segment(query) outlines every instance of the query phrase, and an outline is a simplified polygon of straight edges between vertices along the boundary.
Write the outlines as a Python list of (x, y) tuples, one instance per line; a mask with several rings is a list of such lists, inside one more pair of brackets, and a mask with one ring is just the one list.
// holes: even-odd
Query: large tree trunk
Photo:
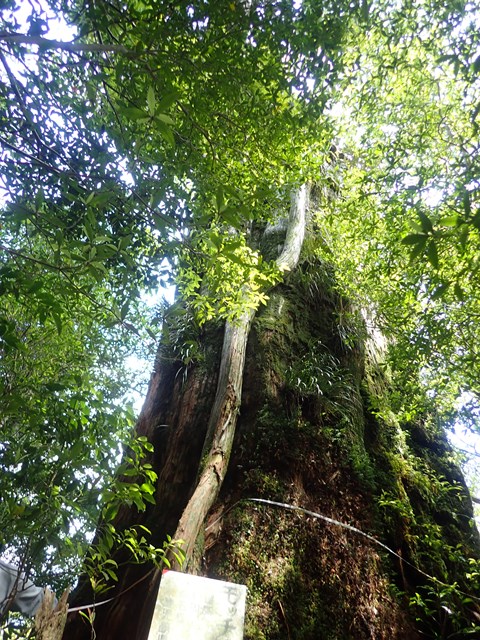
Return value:
[[(404, 425), (377, 417), (379, 403), (388, 403), (388, 388), (373, 350), (366, 348), (363, 324), (349, 304), (336, 293), (334, 279), (327, 266), (317, 259), (305, 259), (272, 294), (267, 306), (255, 318), (246, 317), (236, 349), (248, 341), (244, 366), (234, 353), (235, 381), (220, 372), (221, 344), (232, 346), (231, 326), (224, 337), (219, 327), (210, 327), (201, 338), (204, 358), (188, 370), (162, 345), (138, 426), (139, 434), (146, 435), (155, 447), (154, 466), (158, 474), (156, 503), (143, 514), (127, 510), (119, 515), (116, 526), (147, 525), (157, 546), (169, 535), (187, 533), (188, 571), (247, 584), (249, 590), (245, 636), (247, 640), (291, 640), (442, 637), (455, 630), (438, 605), (437, 617), (416, 627), (398, 590), (411, 594), (427, 582), (426, 572), (448, 582), (461, 581), (462, 566), (448, 550), (460, 546), (463, 555), (478, 553), (478, 541), (471, 524), (472, 507), (459, 470), (451, 463), (445, 437), (420, 423)], [(146, 639), (160, 576), (149, 568), (128, 564), (121, 570), (119, 583), (110, 594), (114, 601), (97, 609), (94, 624), (97, 640)], [(349, 530), (290, 511), (247, 501), (252, 496), (304, 507), (376, 535), (399, 555), (390, 556), (368, 539)], [(71, 640), (91, 638), (91, 627), (72, 613), (64, 638)], [(92, 601), (86, 581), (78, 588), (74, 605)], [(228, 425), (235, 424), (238, 415), (237, 431), (229, 430), (230, 442), (219, 441)], [(464, 622), (476, 614), (464, 607), (461, 611)], [(456, 481), (460, 491), (447, 490)]]

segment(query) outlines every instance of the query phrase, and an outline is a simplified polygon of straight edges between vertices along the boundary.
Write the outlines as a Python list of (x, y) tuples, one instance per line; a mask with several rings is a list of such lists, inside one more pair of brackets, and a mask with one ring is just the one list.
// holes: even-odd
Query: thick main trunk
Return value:
[[(197, 486), (184, 511), (175, 532), (174, 539), (184, 540), (185, 566), (188, 566), (200, 529), (222, 486), (229, 463), (241, 401), (246, 347), (251, 325), (255, 312), (250, 309), (237, 320), (226, 324), (217, 391), (208, 426), (205, 446), (206, 457)], [(287, 272), (295, 268), (298, 262), (305, 234), (306, 216), (309, 188), (306, 184), (292, 191), (290, 211), (283, 249), (276, 262), (280, 271)]]
[[(237, 325), (228, 325), (223, 336), (214, 329), (202, 339), (207, 352), (203, 362), (183, 376), (180, 362), (161, 361), (153, 377), (137, 430), (155, 444), (154, 466), (158, 473), (156, 505), (143, 514), (128, 510), (121, 514), (116, 525), (146, 524), (158, 545), (171, 534), (186, 538), (187, 557), (195, 557), (187, 569), (245, 584), (249, 587), (245, 640), (343, 640), (440, 638), (475, 620), (474, 604), (435, 599), (433, 586), (425, 588), (425, 572), (462, 585), (465, 569), (461, 557), (478, 554), (478, 538), (470, 525), (473, 512), (459, 472), (452, 463), (445, 437), (418, 423), (404, 425), (378, 417), (380, 402), (387, 415), (388, 393), (381, 366), (365, 354), (363, 327), (350, 305), (338, 295), (332, 273), (320, 260), (304, 260), (271, 295), (268, 305), (254, 319), (247, 313)], [(159, 579), (146, 568), (129, 564), (121, 572), (119, 585), (111, 594), (113, 602), (97, 609), (94, 625), (97, 640), (144, 640), (147, 635)], [(387, 557), (370, 540), (302, 516), (248, 502), (250, 496), (301, 506), (375, 535), (411, 564)], [(287, 272), (298, 259), (307, 191), (297, 190), (292, 199), (290, 231), (300, 225), (286, 242), (277, 264)], [(418, 629), (408, 611), (408, 597), (394, 596), (399, 590), (424, 596), (430, 613)], [(63, 638), (70, 640), (90, 639), (91, 627), (72, 617)], [(78, 591), (76, 604), (91, 601), (87, 589)], [(445, 618), (445, 608), (456, 606), (455, 616)]]
[[(142, 514), (133, 508), (123, 510), (118, 516), (115, 523), (118, 529), (138, 524), (146, 525), (152, 531), (152, 542), (160, 547), (168, 534), (172, 536), (195, 484), (206, 433), (207, 424), (217, 382), (221, 340), (222, 336), (220, 330), (212, 330), (205, 338), (206, 347), (205, 358), (209, 365), (192, 367), (187, 371), (181, 362), (172, 360), (170, 353), (160, 353), (152, 376), (144, 405), (137, 426), (137, 434), (145, 436), (155, 445), (155, 451), (152, 464), (158, 474), (156, 493), (158, 504), (150, 506)], [(115, 558), (120, 564), (118, 584), (107, 594), (113, 601), (96, 609), (94, 627), (98, 639), (129, 639), (144, 638), (147, 634), (155, 600), (156, 586), (150, 582), (151, 566), (130, 564), (126, 555)], [(65, 640), (91, 640), (91, 625), (76, 612), (69, 617), (64, 636)], [(83, 576), (71, 604), (77, 606), (94, 602), (88, 579)], [(139, 580), (133, 589), (123, 592)]]
[(240, 404), (241, 397), (246, 345), (254, 313), (251, 311), (242, 315), (237, 324), (230, 323), (226, 325), (221, 367), (217, 391), (207, 431), (206, 444), (207, 450), (198, 482), (194, 491), (180, 519), (173, 539), (185, 541), (182, 549), (185, 555), (184, 568), (188, 567), (200, 529), (221, 488), (229, 463)]
[[(197, 371), (193, 371), (193, 380), (187, 380), (186, 388), (180, 389), (173, 382), (171, 372), (169, 366), (153, 375), (137, 429), (138, 434), (147, 436), (155, 445), (155, 468), (159, 474), (156, 494), (157, 506), (143, 514), (121, 513), (115, 523), (118, 528), (142, 523), (151, 530), (154, 540), (159, 544), (169, 535), (184, 541), (185, 567), (191, 558), (201, 527), (221, 488), (229, 463), (241, 400), (246, 347), (254, 312), (250, 309), (234, 322), (226, 322), (215, 395), (208, 419), (205, 412), (199, 412), (195, 400), (204, 403), (209, 394), (205, 388), (205, 379), (200, 379)], [(143, 640), (147, 635), (154, 604), (154, 597), (161, 575), (158, 569), (149, 577), (144, 568), (133, 566), (124, 571), (117, 586), (110, 594), (114, 601), (96, 609), (93, 625), (97, 636), (105, 639), (125, 637)], [(287, 272), (295, 268), (299, 258), (305, 232), (309, 187), (303, 184), (292, 192), (284, 247), (276, 262), (280, 271)], [(69, 640), (88, 637), (88, 627), (76, 615), (69, 621), (65, 635)], [(92, 595), (85, 581), (77, 591), (75, 603)], [(134, 601), (143, 603), (136, 617), (130, 616), (127, 621), (125, 612)], [(155, 432), (159, 425), (172, 431), (172, 435), (159, 439)], [(124, 591), (138, 581), (134, 594)], [(215, 377), (215, 366), (209, 371)], [(176, 562), (173, 555), (170, 560), (174, 566)], [(171, 383), (174, 393), (167, 387)]]
[[(342, 640), (443, 638), (463, 627), (469, 629), (476, 619), (476, 603), (463, 608), (461, 593), (446, 603), (443, 595), (435, 599), (435, 588), (444, 595), (449, 589), (428, 582), (413, 566), (452, 585), (459, 579), (463, 589), (472, 590), (465, 582), (468, 563), (462, 565), (461, 554), (479, 556), (478, 537), (472, 527), (472, 509), (459, 472), (453, 464), (445, 436), (420, 423), (403, 425), (376, 418), (378, 401), (388, 402), (382, 370), (366, 357), (360, 325), (355, 326), (353, 309), (336, 294), (330, 273), (319, 260), (305, 263), (273, 296), (254, 322), (246, 359), (243, 398), (231, 464), (222, 491), (206, 525), (204, 561), (201, 570), (207, 575), (244, 583), (249, 588), (245, 640)], [(251, 496), (297, 505), (345, 523), (377, 537), (411, 564), (406, 564), (351, 530), (325, 523), (301, 514), (248, 502)], [(408, 599), (417, 591), (426, 604), (424, 609), (409, 610)], [(445, 615), (445, 606), (456, 613)], [(455, 548), (463, 551), (455, 558)], [(426, 619), (416, 624), (415, 617)]]

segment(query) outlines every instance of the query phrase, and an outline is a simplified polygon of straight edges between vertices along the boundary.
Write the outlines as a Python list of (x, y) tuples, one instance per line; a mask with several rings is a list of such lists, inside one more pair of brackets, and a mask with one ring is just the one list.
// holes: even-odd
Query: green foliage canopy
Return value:
[[(362, 39), (360, 35), (344, 69), (349, 88), (342, 97), (343, 114), (348, 114), (348, 120), (337, 119), (337, 134), (345, 146), (347, 157), (341, 170), (342, 198), (333, 203), (328, 223), (333, 243), (331, 249), (336, 256), (347, 287), (363, 298), (362, 305), (374, 305), (377, 321), (390, 339), (394, 368), (402, 377), (401, 386), (418, 386), (419, 370), (440, 409), (452, 409), (455, 399), (466, 391), (478, 398), (478, 273), (479, 208), (478, 155), (479, 70), (478, 11), (470, 5), (451, 24), (452, 29), (448, 34), (442, 26), (428, 23), (431, 14), (426, 13), (418, 28), (407, 37), (402, 27), (396, 34), (375, 27)], [(387, 46), (392, 63), (378, 66), (378, 54), (383, 58)], [(406, 395), (407, 403), (412, 404), (410, 395)], [(406, 13), (400, 24), (409, 19)]]

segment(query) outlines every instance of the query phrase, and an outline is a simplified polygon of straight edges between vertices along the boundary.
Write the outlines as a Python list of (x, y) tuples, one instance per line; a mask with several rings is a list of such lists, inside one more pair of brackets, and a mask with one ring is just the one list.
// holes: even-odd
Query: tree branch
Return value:
[(13, 44), (18, 44), (37, 45), (41, 50), (58, 49), (75, 53), (90, 52), (116, 52), (124, 54), (131, 54), (138, 55), (137, 53), (128, 49), (122, 45), (109, 45), (94, 43), (83, 43), (65, 42), (56, 40), (52, 40), (39, 36), (30, 36), (16, 33), (0, 32), (0, 41), (4, 41)]
[(290, 271), (297, 265), (304, 239), (305, 233), (306, 213), (308, 205), (309, 195), (310, 188), (305, 184), (292, 191), (291, 196), (291, 203), (289, 219), (283, 251), (276, 261), (277, 266), (282, 272)]
[(24, 98), (20, 90), (18, 82), (10, 68), (5, 57), (0, 50), (0, 60), (6, 72), (13, 90), (17, 98), (21, 110), (27, 123), (30, 127), (40, 145), (42, 146), (43, 142), (31, 115), (27, 108)]
[(10, 143), (0, 136), (0, 143), (11, 150), (31, 160), (32, 162), (41, 166), (48, 170), (50, 172), (58, 175), (62, 175), (62, 171), (45, 162), (41, 159), (34, 156)]

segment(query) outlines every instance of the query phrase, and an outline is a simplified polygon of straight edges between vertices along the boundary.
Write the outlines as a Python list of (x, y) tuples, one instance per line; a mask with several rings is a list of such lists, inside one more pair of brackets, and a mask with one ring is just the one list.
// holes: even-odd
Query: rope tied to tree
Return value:
[[(442, 586), (450, 587), (452, 586), (427, 573), (410, 562), (406, 560), (398, 553), (372, 535), (354, 526), (324, 515), (299, 506), (261, 498), (244, 498), (237, 501), (232, 505), (220, 516), (205, 528), (205, 531), (209, 530), (238, 505), (247, 502), (261, 504), (281, 508), (293, 512), (301, 513), (322, 521), (330, 525), (340, 527), (358, 535), (362, 536), (382, 548), (405, 564), (412, 568), (423, 576)], [(103, 601), (80, 606), (69, 609), (68, 614), (89, 609), (93, 609), (111, 602), (119, 598), (149, 577), (157, 570), (153, 568), (144, 576), (125, 589), (117, 595)], [(471, 599), (476, 602), (480, 602), (480, 597), (474, 595), (457, 589), (458, 593)]]

